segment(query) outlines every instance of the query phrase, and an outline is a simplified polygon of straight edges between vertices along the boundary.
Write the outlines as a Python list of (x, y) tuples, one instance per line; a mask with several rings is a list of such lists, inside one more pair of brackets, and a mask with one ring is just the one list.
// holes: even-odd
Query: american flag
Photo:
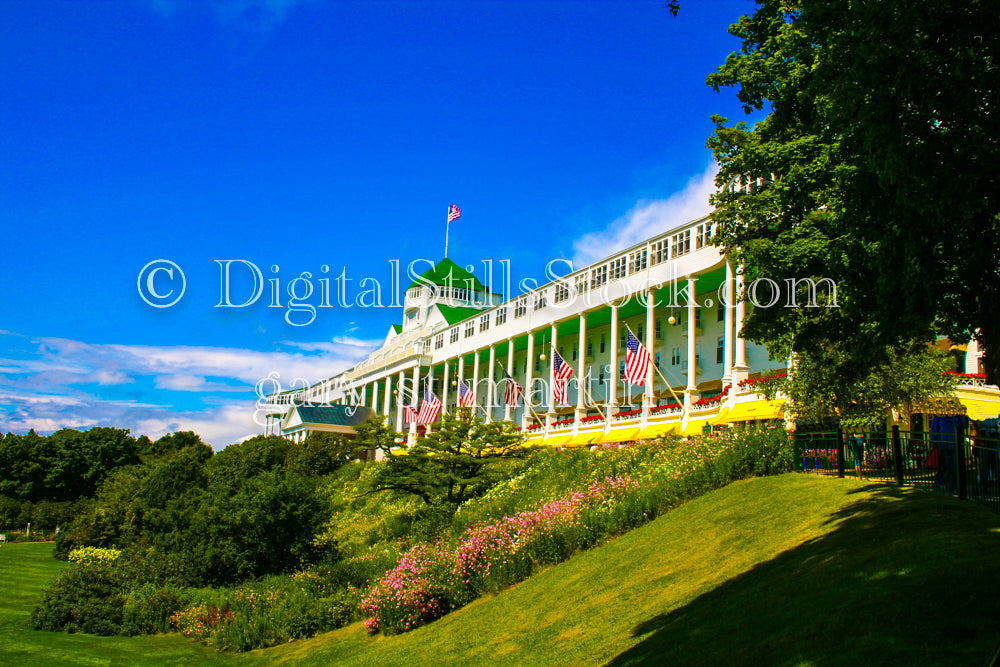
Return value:
[(404, 422), (408, 424), (418, 423), (418, 415), (416, 411), (412, 405), (406, 405), (404, 409)]
[(472, 407), (475, 403), (475, 395), (464, 382), (460, 380), (458, 388), (458, 405), (464, 407)]
[(417, 421), (418, 424), (430, 424), (436, 421), (441, 410), (442, 405), (440, 401), (428, 387), (425, 390), (424, 400), (422, 401)]
[(627, 328), (627, 336), (626, 347), (627, 347), (624, 379), (628, 382), (634, 385), (644, 385), (646, 381), (649, 370), (650, 362), (650, 355), (646, 348), (642, 345), (632, 332), (630, 328)]
[(523, 389), (504, 369), (506, 383), (504, 397), (504, 404), (511, 406), (516, 406), (519, 397)]
[(448, 209), (448, 215), (447, 222), (449, 223), (459, 218), (460, 218), (460, 214), (459, 209), (457, 205), (451, 204)]
[(556, 404), (564, 404), (568, 403), (567, 396), (567, 382), (573, 371), (571, 367), (561, 356), (557, 351), (553, 349), (553, 394)]

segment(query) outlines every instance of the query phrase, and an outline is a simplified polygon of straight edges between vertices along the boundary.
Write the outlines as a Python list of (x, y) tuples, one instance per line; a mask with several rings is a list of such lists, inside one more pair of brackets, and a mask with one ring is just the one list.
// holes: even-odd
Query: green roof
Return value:
[(419, 280), (415, 279), (407, 288), (429, 284), (441, 286), (451, 286), (459, 288), (470, 288), (477, 292), (485, 291), (483, 284), (470, 272), (456, 264), (448, 258), (444, 258), (431, 268), (419, 275)]
[(476, 308), (462, 307), (456, 307), (443, 304), (435, 304), (440, 311), (448, 324), (453, 325), (478, 314), (483, 311)]
[(326, 406), (300, 406), (295, 408), (304, 423), (354, 426), (362, 423), (367, 419), (375, 414), (372, 408), (364, 406), (330, 405)]
[(394, 331), (397, 335), (401, 333), (402, 331), (402, 325), (396, 324), (392, 324), (394, 325), (391, 325)]

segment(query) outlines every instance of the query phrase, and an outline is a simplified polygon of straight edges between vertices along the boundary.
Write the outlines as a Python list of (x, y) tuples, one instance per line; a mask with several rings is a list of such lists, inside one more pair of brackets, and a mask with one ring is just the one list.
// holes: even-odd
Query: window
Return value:
[(444, 334), (443, 333), (435, 335), (434, 346), (435, 349), (441, 349), (444, 345)]
[(589, 357), (593, 357), (593, 343), (592, 339), (588, 338), (587, 341), (587, 356)]
[(640, 342), (644, 341), (645, 340), (644, 335), (644, 325), (640, 324), (638, 327), (636, 335)]
[(672, 348), (671, 353), (671, 365), (676, 366), (680, 364), (681, 350), (682, 349), (678, 346)]
[(587, 273), (576, 275), (575, 280), (575, 289), (577, 294), (581, 295), (587, 292), (589, 286)]
[(540, 310), (546, 306), (546, 294), (543, 292), (537, 292), (535, 298), (534, 310)]
[(724, 362), (725, 342), (724, 337), (720, 336), (717, 340), (716, 361), (717, 364), (720, 364)]
[(574, 347), (572, 353), (572, 361), (577, 361), (578, 357), (578, 351), (577, 347)]
[(679, 311), (678, 313), (674, 315), (674, 321), (675, 319), (673, 326), (681, 326), (682, 324), (682, 315)]
[(660, 368), (660, 362), (661, 356), (659, 352), (655, 352), (655, 364), (656, 368)]
[(695, 328), (702, 328), (701, 308), (695, 308)]
[(624, 380), (625, 374), (625, 363), (626, 362), (622, 361), (619, 364), (619, 378), (618, 376), (619, 381)]
[(696, 250), (710, 245), (712, 234), (711, 224), (707, 223), (702, 225), (698, 225), (696, 229)]
[(605, 334), (601, 334), (600, 341), (600, 352), (603, 353), (605, 352)]
[(599, 375), (599, 379), (598, 384), (603, 386), (604, 382), (604, 367), (603, 364), (600, 368)]
[(494, 312), (496, 312), (495, 319), (495, 323), (497, 326), (501, 325), (505, 323), (507, 318), (507, 307), (501, 307)]
[(691, 230), (689, 229), (671, 236), (671, 257), (678, 257), (690, 252), (691, 238)]
[(471, 320), (466, 323), (464, 336), (467, 338), (473, 336), (475, 329), (475, 322)]
[(526, 312), (527, 302), (527, 297), (522, 297), (517, 300), (515, 305), (514, 316), (515, 319), (524, 316)]
[(480, 321), (479, 328), (480, 332), (484, 332), (488, 330), (490, 326), (490, 314), (488, 313), (480, 316)]
[(406, 291), (406, 298), (416, 299), (421, 296), (421, 287), (413, 287)]
[(651, 256), (651, 263), (654, 265), (667, 261), (668, 257), (668, 249), (666, 240), (660, 240), (651, 244), (650, 248)]
[(591, 270), (591, 274), (590, 289), (597, 289), (607, 283), (608, 275), (608, 268), (606, 264)]
[(629, 273), (635, 273), (647, 269), (647, 249), (644, 248), (629, 255)]
[(725, 320), (725, 316), (726, 308), (724, 304), (720, 303), (717, 309), (717, 322), (722, 322)]
[(455, 327), (450, 330), (449, 343), (456, 343), (459, 338), (459, 327)]
[(569, 298), (569, 287), (568, 283), (563, 282), (559, 282), (555, 284), (554, 293), (554, 303), (561, 303)]
[(626, 276), (626, 257), (621, 257), (611, 261), (608, 265), (610, 269), (610, 280), (617, 280)]
[(655, 338), (658, 340), (662, 339), (662, 333), (661, 320), (656, 318), (655, 323)]

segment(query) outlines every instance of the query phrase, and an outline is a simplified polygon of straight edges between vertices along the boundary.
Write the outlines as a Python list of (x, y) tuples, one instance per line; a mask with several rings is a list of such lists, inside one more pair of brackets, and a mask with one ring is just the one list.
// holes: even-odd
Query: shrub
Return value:
[(79, 631), (101, 635), (111, 635), (119, 633), (121, 629), (126, 590), (119, 574), (111, 564), (98, 562), (87, 566), (76, 565), (61, 572), (45, 592), (41, 604), (32, 611), (31, 624), (33, 628), (43, 630), (65, 630), (71, 632)]
[(151, 634), (171, 631), (171, 617), (188, 604), (189, 595), (183, 589), (176, 587), (159, 587), (149, 582), (131, 590), (126, 598), (122, 612), (122, 624), (121, 633), (128, 635)]

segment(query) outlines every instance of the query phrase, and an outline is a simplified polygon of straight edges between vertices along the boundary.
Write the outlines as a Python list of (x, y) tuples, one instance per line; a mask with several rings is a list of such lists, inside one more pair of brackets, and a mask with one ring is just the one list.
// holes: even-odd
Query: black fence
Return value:
[(948, 493), (1000, 512), (1000, 439), (968, 435), (962, 427), (947, 433), (901, 431), (897, 426), (890, 431), (878, 431), (846, 434), (840, 431), (795, 434), (797, 462), (803, 472), (886, 481)]

